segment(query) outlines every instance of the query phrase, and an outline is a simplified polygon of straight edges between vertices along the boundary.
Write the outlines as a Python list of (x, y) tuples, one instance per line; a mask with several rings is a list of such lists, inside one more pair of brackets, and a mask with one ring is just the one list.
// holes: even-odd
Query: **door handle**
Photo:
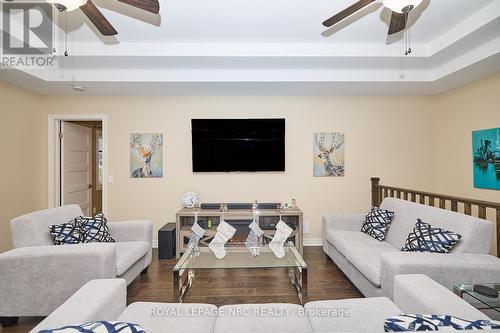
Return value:
[(92, 189), (93, 187), (93, 185), (92, 184), (88, 184), (88, 189)]

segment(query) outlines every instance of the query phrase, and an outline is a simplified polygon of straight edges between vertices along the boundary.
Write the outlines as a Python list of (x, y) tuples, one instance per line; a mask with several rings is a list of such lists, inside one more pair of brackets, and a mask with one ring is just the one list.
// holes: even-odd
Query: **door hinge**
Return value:
[(63, 138), (63, 134), (61, 131), (58, 136), (59, 136), (60, 140), (61, 139)]

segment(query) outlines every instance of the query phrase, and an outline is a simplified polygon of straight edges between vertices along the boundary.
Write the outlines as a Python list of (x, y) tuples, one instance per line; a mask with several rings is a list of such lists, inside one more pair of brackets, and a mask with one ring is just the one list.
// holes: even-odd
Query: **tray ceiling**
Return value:
[(413, 55), (405, 58), (400, 34), (391, 40), (386, 39), (390, 13), (379, 4), (375, 3), (333, 29), (325, 30), (321, 24), (324, 19), (352, 4), (354, 0), (251, 0), (160, 0), (160, 15), (143, 13), (116, 1), (94, 0), (119, 33), (116, 37), (99, 38), (90, 24), (80, 11), (68, 13), (68, 36), (70, 57), (61, 59), (58, 69), (39, 71), (1, 70), (0, 79), (44, 94), (74, 94), (72, 84), (84, 85), (87, 94), (157, 94), (161, 95), (250, 94), (316, 94), (320, 95), (341, 94), (435, 94), (500, 71), (500, 0), (427, 0), (410, 17)]

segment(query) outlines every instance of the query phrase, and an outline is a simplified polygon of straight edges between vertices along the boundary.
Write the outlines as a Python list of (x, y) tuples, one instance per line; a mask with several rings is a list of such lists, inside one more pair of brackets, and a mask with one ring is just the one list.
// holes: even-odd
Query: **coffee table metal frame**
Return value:
[(307, 265), (292, 241), (285, 245), (285, 257), (281, 259), (276, 258), (267, 245), (262, 247), (259, 257), (253, 257), (249, 251), (242, 244), (226, 247), (227, 254), (225, 258), (217, 260), (209, 248), (204, 247), (200, 247), (200, 256), (195, 256), (192, 248), (188, 249), (182, 256), (173, 269), (173, 287), (174, 301), (183, 302), (184, 299), (196, 276), (196, 270), (227, 269), (257, 269), (280, 268), (288, 268), (288, 272), (290, 280), (297, 294), (300, 303), (304, 305), (307, 295)]
[[(500, 313), (500, 297), (492, 298), (487, 297), (477, 293), (473, 291), (474, 284), (454, 284), (454, 293), (464, 299), (464, 295), (468, 295), (470, 298), (468, 299), (475, 301), (474, 304), (470, 303), (480, 310), (493, 310)], [(478, 283), (478, 284), (487, 286), (500, 291), (500, 283)]]

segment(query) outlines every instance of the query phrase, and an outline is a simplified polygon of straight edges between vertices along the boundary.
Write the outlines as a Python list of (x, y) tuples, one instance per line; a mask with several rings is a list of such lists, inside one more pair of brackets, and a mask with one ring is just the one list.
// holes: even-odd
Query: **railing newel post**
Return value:
[(372, 202), (372, 206), (377, 207), (379, 207), (381, 201), (379, 187), (380, 178), (378, 177), (372, 177), (371, 180), (371, 184)]

